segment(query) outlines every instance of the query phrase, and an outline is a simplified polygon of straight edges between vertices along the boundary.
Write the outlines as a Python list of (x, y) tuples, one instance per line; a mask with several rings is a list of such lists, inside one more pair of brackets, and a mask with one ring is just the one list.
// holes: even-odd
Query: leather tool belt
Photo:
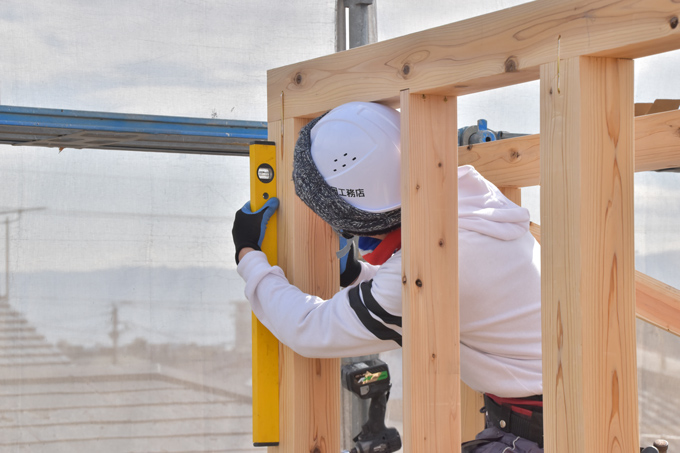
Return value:
[(536, 443), (542, 448), (543, 446), (543, 424), (542, 397), (538, 396), (525, 398), (500, 398), (493, 395), (485, 394), (484, 397), (487, 426), (493, 426), (503, 431), (508, 432)]

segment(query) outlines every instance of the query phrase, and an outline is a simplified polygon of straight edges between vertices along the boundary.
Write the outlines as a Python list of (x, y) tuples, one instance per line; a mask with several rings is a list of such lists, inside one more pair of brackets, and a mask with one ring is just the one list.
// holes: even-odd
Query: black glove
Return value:
[(353, 241), (349, 245), (349, 250), (344, 250), (348, 245), (348, 239), (341, 234), (339, 235), (340, 247), (341, 250), (337, 253), (340, 259), (340, 284), (342, 287), (346, 287), (352, 284), (357, 279), (361, 272), (361, 266), (356, 257), (355, 247)]
[(279, 206), (279, 200), (275, 197), (271, 197), (258, 211), (252, 212), (250, 208), (250, 202), (247, 202), (240, 210), (236, 212), (232, 232), (233, 239), (235, 246), (235, 257), (237, 265), (239, 252), (244, 248), (249, 247), (257, 250), (261, 250), (261, 246), (265, 233), (267, 224), (269, 220)]

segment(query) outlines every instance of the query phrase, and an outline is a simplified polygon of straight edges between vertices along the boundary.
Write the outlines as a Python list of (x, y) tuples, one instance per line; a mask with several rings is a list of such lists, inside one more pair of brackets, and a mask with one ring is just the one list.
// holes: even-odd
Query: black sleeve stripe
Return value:
[(376, 301), (371, 292), (372, 286), (372, 280), (361, 283), (361, 290), (365, 306), (374, 314), (380, 318), (384, 323), (399, 326), (397, 327), (402, 327), (402, 319), (400, 316), (396, 316), (389, 313)]
[(350, 305), (357, 315), (359, 319), (366, 328), (369, 331), (378, 338), (384, 340), (393, 340), (400, 346), (402, 346), (402, 336), (397, 332), (387, 327), (382, 323), (371, 316), (368, 310), (362, 301), (359, 292), (360, 291), (359, 286), (355, 286), (348, 292)]

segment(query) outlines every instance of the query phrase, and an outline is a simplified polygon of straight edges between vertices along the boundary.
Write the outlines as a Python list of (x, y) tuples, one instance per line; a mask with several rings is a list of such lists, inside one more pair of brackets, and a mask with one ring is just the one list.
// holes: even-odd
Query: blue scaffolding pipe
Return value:
[(126, 150), (227, 155), (247, 155), (250, 142), (267, 140), (267, 122), (261, 122), (165, 116), (34, 108), (11, 106), (0, 106), (0, 144), (62, 148)]

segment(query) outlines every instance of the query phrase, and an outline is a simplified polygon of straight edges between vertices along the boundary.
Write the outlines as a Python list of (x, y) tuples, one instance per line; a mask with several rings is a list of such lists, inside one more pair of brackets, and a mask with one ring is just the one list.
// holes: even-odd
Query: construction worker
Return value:
[[(402, 282), (401, 272), (400, 120), (398, 111), (379, 104), (355, 102), (343, 105), (312, 121), (302, 129), (295, 149), (293, 177), (297, 196), (344, 238), (359, 237), (358, 244), (365, 262), (357, 261), (352, 250), (341, 259), (341, 283), (344, 288), (327, 301), (305, 293), (289, 283), (280, 267), (268, 265), (266, 256), (259, 250), (268, 220), (278, 206), (278, 200), (272, 198), (259, 211), (251, 212), (249, 203), (236, 213), (233, 231), (239, 273), (246, 282), (245, 292), (256, 316), (281, 342), (306, 357), (350, 357), (384, 352), (401, 346)], [(463, 446), (463, 452), (542, 452), (542, 386), (540, 288), (540, 247), (529, 232), (529, 212), (509, 200), (471, 166), (462, 166), (458, 168), (460, 335), (461, 377), (471, 388), (484, 393), (488, 427), (478, 435), (476, 440)]]

